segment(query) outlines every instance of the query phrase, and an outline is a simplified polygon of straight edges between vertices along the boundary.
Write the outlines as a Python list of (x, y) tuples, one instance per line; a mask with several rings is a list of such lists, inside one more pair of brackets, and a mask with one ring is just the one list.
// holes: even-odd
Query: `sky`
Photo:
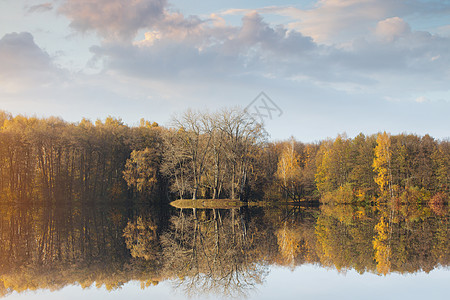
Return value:
[[(360, 274), (353, 270), (349, 270), (341, 273), (334, 269), (328, 269), (306, 264), (297, 267), (293, 270), (282, 267), (271, 267), (263, 284), (257, 286), (252, 290), (247, 291), (248, 298), (240, 297), (247, 300), (296, 299), (338, 299), (365, 299), (369, 300), (390, 299), (402, 299), (419, 300), (428, 299), (441, 300), (448, 299), (448, 283), (450, 273), (448, 269), (443, 268), (435, 269), (428, 273), (422, 272), (411, 274), (404, 274), (392, 273), (385, 276), (381, 276), (370, 273)], [(125, 284), (119, 289), (108, 292), (105, 287), (99, 288), (91, 287), (83, 290), (79, 285), (68, 286), (56, 291), (41, 290), (29, 292), (14, 293), (4, 298), (8, 300), (45, 300), (62, 299), (66, 300), (85, 299), (160, 299), (175, 300), (196, 299), (200, 300), (221, 299), (228, 299), (216, 294), (197, 295), (189, 298), (182, 290), (175, 288), (176, 282), (164, 281), (141, 290), (139, 282), (132, 281)]]
[(84, 118), (95, 120), (111, 116), (118, 117), (131, 126), (138, 124), (140, 117), (167, 126), (171, 117), (189, 108), (212, 111), (226, 107), (241, 106), (263, 121), (272, 140), (286, 139), (292, 136), (304, 142), (317, 141), (343, 133), (351, 137), (359, 133), (372, 134), (379, 132), (429, 134), (438, 139), (447, 139), (450, 135), (450, 1), (356, 0), (283, 1), (252, 0), (248, 1), (118, 0), (0, 0), (0, 109), (16, 114), (42, 117), (57, 116), (74, 123)]

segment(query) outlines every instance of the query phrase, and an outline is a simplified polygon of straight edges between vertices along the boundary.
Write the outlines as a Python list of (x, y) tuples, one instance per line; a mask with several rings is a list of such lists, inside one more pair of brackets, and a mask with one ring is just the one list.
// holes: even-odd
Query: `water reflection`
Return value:
[(194, 209), (192, 213), (187, 213), (183, 211), (171, 218), (169, 230), (161, 236), (161, 241), (164, 265), (163, 273), (176, 275), (175, 285), (187, 294), (192, 296), (202, 292), (234, 297), (246, 295), (247, 291), (262, 283), (267, 273), (267, 269), (261, 251), (265, 243), (264, 236), (255, 234), (257, 230), (251, 222), (247, 222), (242, 209), (231, 209), (227, 211), (216, 210), (216, 209), (198, 212)]
[(448, 206), (437, 210), (423, 206), (377, 206), (323, 205), (319, 208), (286, 207), (272, 208), (196, 209), (180, 209), (133, 205), (116, 205), (90, 206), (85, 204), (60, 206), (0, 206), (0, 295), (39, 289), (57, 290), (68, 285), (77, 284), (83, 287), (103, 286), (110, 290), (120, 288), (124, 283), (134, 280), (141, 282), (143, 288), (168, 280), (183, 294), (194, 296), (205, 293), (230, 297), (241, 297), (250, 293), (264, 282), (271, 265), (286, 266), (293, 269), (307, 263), (335, 269), (342, 271), (355, 270), (360, 273), (369, 272), (377, 274), (428, 272), (440, 266), (448, 266), (450, 258), (449, 241), (449, 219)]

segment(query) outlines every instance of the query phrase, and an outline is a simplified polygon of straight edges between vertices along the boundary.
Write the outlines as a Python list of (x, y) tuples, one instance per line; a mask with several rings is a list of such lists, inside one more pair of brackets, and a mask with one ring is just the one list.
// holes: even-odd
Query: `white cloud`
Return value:
[(441, 26), (437, 28), (437, 33), (443, 36), (445, 36), (450, 37), (450, 25), (444, 25), (446, 26)]
[(421, 97), (418, 97), (414, 100), (418, 103), (422, 103), (430, 101), (429, 100), (429, 99), (423, 96), (419, 96)]
[(391, 42), (398, 38), (406, 35), (411, 33), (411, 29), (408, 23), (402, 19), (398, 17), (392, 17), (378, 22), (375, 31), (376, 35), (381, 39), (385, 41)]
[(91, 48), (97, 58), (102, 57), (106, 58), (106, 66), (116, 71), (123, 71), (131, 75), (155, 77), (166, 76), (181, 76), (218, 77), (222, 76), (231, 77), (241, 76), (247, 74), (272, 73), (267, 71), (271, 68), (285, 69), (287, 61), (296, 60), (302, 56), (306, 57), (316, 48), (316, 44), (312, 42), (311, 38), (304, 36), (297, 32), (288, 30), (281, 26), (271, 27), (256, 13), (251, 13), (243, 17), (242, 27), (224, 26), (220, 18), (214, 16), (207, 22), (199, 22), (197, 26), (183, 26), (181, 21), (172, 23), (176, 25), (166, 27), (162, 30), (146, 32), (144, 39), (133, 44), (112, 44), (108, 43)]
[[(393, 15), (396, 11), (403, 14), (412, 13), (416, 8), (401, 1), (345, 1), (323, 0), (310, 9), (304, 10), (290, 7), (271, 7), (249, 10), (231, 10), (201, 18), (197, 16), (185, 17), (182, 13), (169, 10), (167, 2), (162, 0), (137, 0), (126, 4), (118, 0), (83, 1), (65, 0), (59, 10), (71, 20), (71, 27), (81, 31), (93, 30), (103, 38), (102, 43), (91, 48), (95, 61), (104, 61), (104, 73), (123, 75), (144, 80), (186, 80), (207, 82), (225, 80), (245, 81), (270, 79), (308, 82), (317, 86), (331, 88), (349, 93), (362, 93), (377, 90), (396, 98), (400, 92), (418, 94), (430, 88), (445, 90), (450, 76), (450, 39), (426, 32), (414, 31), (402, 17)], [(262, 16), (267, 13), (275, 13), (298, 19), (286, 25), (269, 24)], [(350, 36), (344, 44), (320, 44), (316, 34), (327, 36)], [(225, 14), (244, 13), (241, 26), (227, 25)], [(136, 34), (145, 32), (144, 40), (136, 40)], [(322, 32), (311, 30), (317, 25)], [(365, 34), (363, 38), (358, 37), (357, 31)], [(298, 21), (298, 27), (292, 25)]]
[(438, 55), (436, 55), (432, 57), (431, 56), (431, 61), (435, 61), (439, 59), (440, 57), (439, 53)]
[[(395, 0), (322, 0), (317, 2), (311, 9), (300, 9), (296, 7), (279, 7), (275, 6), (256, 9), (252, 9), (260, 13), (275, 14), (281, 15), (289, 18), (288, 28), (298, 31), (305, 35), (313, 38), (315, 42), (329, 44), (339, 43), (352, 38), (366, 34), (377, 21), (387, 18), (391, 14), (395, 14), (406, 9), (407, 4), (403, 1)], [(241, 14), (248, 13), (248, 10), (236, 9), (231, 9), (224, 12), (224, 14)]]
[(38, 85), (43, 85), (52, 84), (56, 81), (60, 81), (64, 76), (64, 72), (53, 64), (53, 60), (48, 53), (35, 44), (33, 36), (29, 33), (24, 32), (20, 33), (13, 33), (7, 34), (0, 39), (0, 70), (0, 87), (3, 91), (16, 92), (28, 89)]
[[(447, 18), (450, 8), (450, 4), (445, 1), (428, 1), (412, 0), (408, 1), (398, 0), (318, 0), (310, 8), (304, 9), (293, 6), (271, 6), (259, 8), (245, 9), (229, 9), (222, 12), (222, 15), (234, 15), (239, 14), (243, 15), (253, 11), (263, 14), (283, 16), (286, 18), (287, 28), (295, 30), (306, 36), (312, 37), (314, 41), (320, 44), (335, 45), (342, 45), (356, 38), (365, 37), (370, 34), (379, 22), (390, 18), (397, 17), (404, 19), (409, 16), (415, 19), (420, 16), (421, 21), (432, 20), (436, 23), (436, 18)], [(441, 26), (439, 32), (443, 32), (447, 31), (446, 26)]]
[(425, 32), (412, 31), (408, 23), (399, 17), (392, 17), (378, 22), (378, 26), (373, 28), (372, 32), (377, 34), (377, 38), (373, 37), (354, 39), (345, 47), (320, 45), (307, 36), (281, 25), (270, 25), (257, 13), (252, 11), (243, 16), (241, 26), (229, 26), (219, 17), (215, 16), (209, 20), (187, 21), (182, 15), (178, 15), (178, 20), (165, 27), (159, 26), (160, 30), (149, 31), (144, 39), (133, 44), (111, 44), (107, 43), (92, 48), (92, 53), (105, 61), (105, 70), (133, 77), (151, 80), (157, 80), (163, 78), (167, 80), (187, 80), (201, 82), (232, 80), (239, 82), (256, 79), (263, 80), (268, 78), (267, 73), (274, 80), (298, 80), (322, 87), (331, 88), (349, 93), (362, 93), (378, 92), (391, 97), (407, 97), (430, 89), (447, 90), (450, 78), (450, 39)]
[[(159, 121), (177, 109), (234, 104), (247, 105), (261, 89), (268, 93), (286, 113), (286, 125), (297, 121), (299, 134), (314, 121), (322, 126), (308, 130), (311, 139), (349, 129), (377, 132), (380, 117), (399, 127), (421, 132), (433, 127), (443, 135), (446, 131), (448, 103), (440, 104), (440, 99), (448, 99), (448, 83), (450, 79), (450, 39), (447, 35), (418, 30), (418, 19), (421, 23), (424, 14), (441, 13), (436, 2), (428, 2), (426, 6), (414, 1), (320, 1), (309, 9), (286, 7), (271, 7), (187, 16), (163, 1), (149, 0), (121, 1), (117, 0), (61, 0), (53, 2), (54, 9), (69, 19), (59, 18), (79, 32), (91, 31), (98, 34), (99, 39), (88, 40), (83, 34), (77, 36), (84, 44), (75, 46), (71, 54), (80, 55), (79, 49), (97, 43), (89, 49), (102, 67), (98, 74), (70, 73), (55, 65), (55, 59), (48, 53), (56, 53), (46, 38), (56, 37), (51, 29), (44, 36), (30, 29), (40, 46), (36, 44), (31, 34), (6, 34), (0, 41), (0, 94), (2, 108), (18, 112), (58, 114), (75, 121), (82, 115), (94, 118), (112, 114), (134, 121), (143, 116)], [(418, 117), (412, 117), (411, 112), (421, 117), (425, 112), (430, 116), (424, 124), (417, 123)], [(26, 20), (43, 18), (51, 15), (26, 15)], [(242, 15), (242, 23), (237, 24), (231, 13)], [(35, 7), (36, 12), (45, 11), (48, 7)], [(432, 92), (442, 92), (444, 96), (437, 97)], [(23, 18), (23, 5), (20, 11)], [(418, 102), (429, 101), (424, 105)]]
[(129, 41), (133, 39), (139, 29), (151, 26), (157, 23), (164, 18), (165, 8), (167, 4), (167, 0), (135, 0), (131, 1), (113, 0), (67, 0), (59, 9), (60, 13), (66, 15), (71, 21), (70, 26), (77, 30), (84, 32), (92, 30), (98, 32), (102, 37), (112, 40), (124, 40)]

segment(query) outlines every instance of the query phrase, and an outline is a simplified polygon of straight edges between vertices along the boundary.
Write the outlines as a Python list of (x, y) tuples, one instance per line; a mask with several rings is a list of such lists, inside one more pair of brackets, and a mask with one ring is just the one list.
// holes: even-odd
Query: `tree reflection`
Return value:
[(159, 244), (157, 238), (157, 233), (156, 231), (157, 227), (155, 223), (150, 217), (145, 218), (139, 217), (133, 221), (129, 221), (126, 226), (124, 230), (125, 243), (131, 254), (135, 258), (143, 258), (149, 260), (157, 258), (159, 251)]
[(362, 207), (348, 205), (342, 206), (327, 205), (321, 207), (322, 214), (317, 218), (316, 233), (318, 244), (317, 250), (321, 264), (335, 267), (340, 270), (354, 269), (361, 273), (368, 271), (380, 274), (386, 275), (392, 272), (405, 273), (417, 272), (422, 270), (428, 272), (439, 266), (448, 266), (450, 257), (449, 244), (448, 211), (445, 218), (435, 214), (425, 207), (397, 206), (394, 204)]
[(230, 297), (243, 297), (263, 283), (271, 266), (284, 266), (293, 269), (304, 264), (313, 264), (324, 267), (379, 274), (428, 272), (441, 266), (449, 266), (450, 258), (449, 216), (448, 205), (443, 205), (436, 200), (439, 210), (430, 205), (400, 205), (397, 200), (385, 205), (365, 206), (343, 205), (323, 205), (318, 208), (304, 208), (297, 206), (285, 206), (277, 208), (201, 209), (186, 209), (169, 213), (157, 206), (119, 205), (90, 206), (87, 201), (60, 206), (22, 206), (0, 205), (0, 297), (10, 293), (41, 289), (57, 290), (67, 285), (77, 284), (84, 288), (95, 286), (113, 290), (132, 280), (139, 281), (143, 288), (171, 279), (176, 290), (191, 296), (205, 293)]
[(218, 294), (230, 297), (243, 297), (252, 289), (263, 282), (267, 274), (267, 267), (263, 257), (258, 257), (259, 237), (253, 233), (249, 235), (246, 221), (241, 209), (203, 211), (198, 212), (194, 209), (191, 215), (181, 210), (178, 216), (172, 216), (170, 229), (165, 233), (161, 239), (165, 264), (164, 269), (176, 275), (177, 279), (174, 280), (175, 286), (191, 296), (199, 294)]
[(117, 206), (113, 208), (105, 206), (84, 206), (80, 207), (72, 206), (51, 207), (41, 206), (0, 206), (0, 296), (14, 292), (42, 289), (56, 290), (71, 284), (78, 284), (84, 288), (94, 286), (99, 287), (103, 286), (109, 290), (118, 288), (128, 281), (133, 280), (144, 280), (154, 275), (155, 269), (152, 264), (138, 264), (134, 269), (135, 263), (130, 255), (123, 237), (123, 231), (127, 221), (128, 208), (124, 206)]

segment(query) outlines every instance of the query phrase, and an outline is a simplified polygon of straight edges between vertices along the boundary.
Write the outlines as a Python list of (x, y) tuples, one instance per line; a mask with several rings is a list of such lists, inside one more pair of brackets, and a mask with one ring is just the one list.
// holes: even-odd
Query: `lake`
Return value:
[(178, 209), (165, 205), (114, 204), (106, 205), (72, 204), (58, 206), (0, 205), (0, 296), (7, 299), (95, 299), (106, 297), (110, 299), (236, 299), (275, 299), (381, 299), (448, 299), (448, 285), (450, 281), (449, 218), (448, 208), (437, 211), (421, 205), (376, 205), (372, 206), (326, 205), (315, 207), (286, 206), (266, 207), (244, 207), (229, 209)]

